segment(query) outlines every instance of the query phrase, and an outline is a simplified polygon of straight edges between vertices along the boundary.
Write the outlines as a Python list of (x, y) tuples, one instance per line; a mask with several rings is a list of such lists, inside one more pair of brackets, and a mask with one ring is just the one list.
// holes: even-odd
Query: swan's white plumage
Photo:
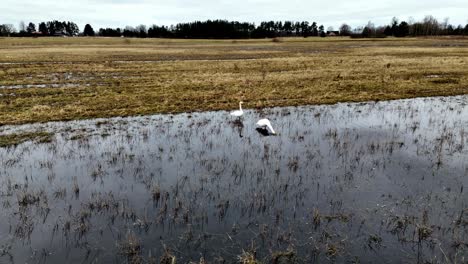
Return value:
[(271, 132), (272, 134), (276, 134), (276, 133), (272, 126), (270, 121), (267, 119), (263, 119), (259, 120), (256, 124), (257, 126), (262, 127), (268, 127), (268, 128)]
[(243, 102), (239, 102), (239, 110), (234, 111), (230, 113), (230, 115), (238, 117), (242, 116), (243, 114), (242, 106)]

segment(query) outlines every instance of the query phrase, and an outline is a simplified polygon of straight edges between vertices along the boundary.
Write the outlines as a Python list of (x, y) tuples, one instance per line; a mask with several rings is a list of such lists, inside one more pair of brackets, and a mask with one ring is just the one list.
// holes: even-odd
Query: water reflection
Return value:
[(265, 136), (270, 136), (270, 133), (268, 129), (261, 127), (257, 127), (256, 130), (260, 135)]
[(237, 130), (240, 138), (244, 137), (243, 136), (242, 132), (243, 134), (244, 125), (241, 119), (236, 119), (236, 120), (232, 122), (233, 127)]
[[(107, 119), (2, 127), (0, 133), (41, 129), (56, 132), (55, 141), (45, 144), (26, 143), (17, 147), (0, 149), (0, 262), (22, 263), (40, 261), (47, 263), (118, 262), (146, 262), (177, 259), (177, 263), (200, 262), (201, 258), (209, 263), (237, 262), (241, 258), (255, 258), (264, 262), (298, 262), (302, 263), (359, 261), (364, 262), (430, 262), (436, 259), (454, 261), (468, 258), (466, 249), (468, 214), (468, 199), (464, 186), (468, 184), (467, 143), (468, 97), (451, 97), (371, 103), (265, 109), (261, 112), (246, 110), (242, 121), (231, 121), (228, 112), (216, 112)], [(275, 137), (262, 137), (256, 129), (255, 123), (262, 115), (273, 119), (280, 134)]]

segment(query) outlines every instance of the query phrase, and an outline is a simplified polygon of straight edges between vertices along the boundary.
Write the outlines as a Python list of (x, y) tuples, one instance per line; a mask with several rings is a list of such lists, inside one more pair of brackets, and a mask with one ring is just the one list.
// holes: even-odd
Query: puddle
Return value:
[[(278, 261), (310, 263), (358, 261), (368, 263), (386, 261), (390, 263), (425, 263), (435, 259), (450, 261), (467, 259), (468, 197), (465, 188), (468, 184), (468, 156), (467, 139), (468, 109), (466, 96), (416, 99), (385, 102), (266, 109), (262, 111), (246, 110), (242, 120), (235, 120), (225, 111), (187, 114), (103, 119), (0, 127), (0, 134), (42, 130), (56, 133), (54, 142), (41, 144), (25, 143), (17, 147), (0, 149), (0, 238), (0, 262), (82, 263), (87, 262), (102, 262), (106, 263), (160, 260), (163, 255), (176, 257), (177, 263), (199, 262), (201, 258), (210, 263), (236, 262), (250, 254), (265, 263)], [(269, 118), (278, 136), (265, 136), (256, 130), (255, 123), (261, 118)]]
[(115, 61), (111, 61), (114, 63), (120, 63), (124, 64), (129, 63), (157, 63), (164, 62), (164, 60), (117, 60)]
[(432, 74), (434, 75), (426, 75), (426, 78), (439, 78), (442, 76), (440, 75)]

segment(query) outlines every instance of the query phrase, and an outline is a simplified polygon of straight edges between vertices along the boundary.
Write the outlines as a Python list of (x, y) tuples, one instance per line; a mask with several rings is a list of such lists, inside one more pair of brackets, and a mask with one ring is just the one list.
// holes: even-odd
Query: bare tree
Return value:
[(136, 32), (137, 33), (139, 37), (143, 37), (143, 38), (147, 37), (147, 29), (145, 25), (141, 24), (142, 25), (139, 25), (135, 28)]
[(4, 25), (0, 25), (0, 35), (5, 36), (10, 36), (10, 34), (14, 33), (16, 31), (13, 25), (11, 24), (2, 24)]
[(440, 28), (437, 19), (432, 16), (426, 16), (423, 21), (423, 27), (424, 35), (437, 35), (439, 34), (439, 30)]
[(347, 24), (345, 23), (341, 25), (339, 29), (341, 37), (342, 36), (347, 36), (351, 35), (352, 31), (350, 26)]
[(23, 32), (27, 31), (26, 30), (26, 26), (24, 21), (20, 21), (19, 25), (19, 29), (20, 33)]
[(365, 37), (375, 37), (376, 33), (376, 28), (374, 24), (370, 20), (367, 25), (368, 26), (365, 26), (362, 32), (362, 35)]
[(446, 34), (448, 33), (449, 23), (449, 19), (450, 18), (446, 17), (441, 24), (441, 26), (442, 34)]
[(449, 17), (448, 17), (444, 18), (444, 19), (441, 25), (442, 26), (442, 30), (446, 30), (449, 24)]

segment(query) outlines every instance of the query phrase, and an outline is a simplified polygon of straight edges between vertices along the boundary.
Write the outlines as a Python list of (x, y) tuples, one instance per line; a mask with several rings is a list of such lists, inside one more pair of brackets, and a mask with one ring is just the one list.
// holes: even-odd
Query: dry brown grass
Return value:
[(25, 39), (5, 38), (0, 43), (0, 88), (0, 125), (65, 120), (160, 113), (230, 109), (236, 108), (238, 101), (243, 99), (246, 108), (329, 103), (348, 101), (383, 100), (426, 96), (455, 95), (468, 93), (468, 38), (353, 40), (345, 38), (285, 38), (278, 42), (267, 40), (193, 40), (133, 39), (129, 42), (119, 38), (53, 38)]
[(6, 147), (15, 146), (27, 141), (35, 141), (39, 143), (51, 142), (53, 135), (52, 133), (44, 132), (28, 132), (28, 133), (1, 135), (0, 136), (0, 148)]

